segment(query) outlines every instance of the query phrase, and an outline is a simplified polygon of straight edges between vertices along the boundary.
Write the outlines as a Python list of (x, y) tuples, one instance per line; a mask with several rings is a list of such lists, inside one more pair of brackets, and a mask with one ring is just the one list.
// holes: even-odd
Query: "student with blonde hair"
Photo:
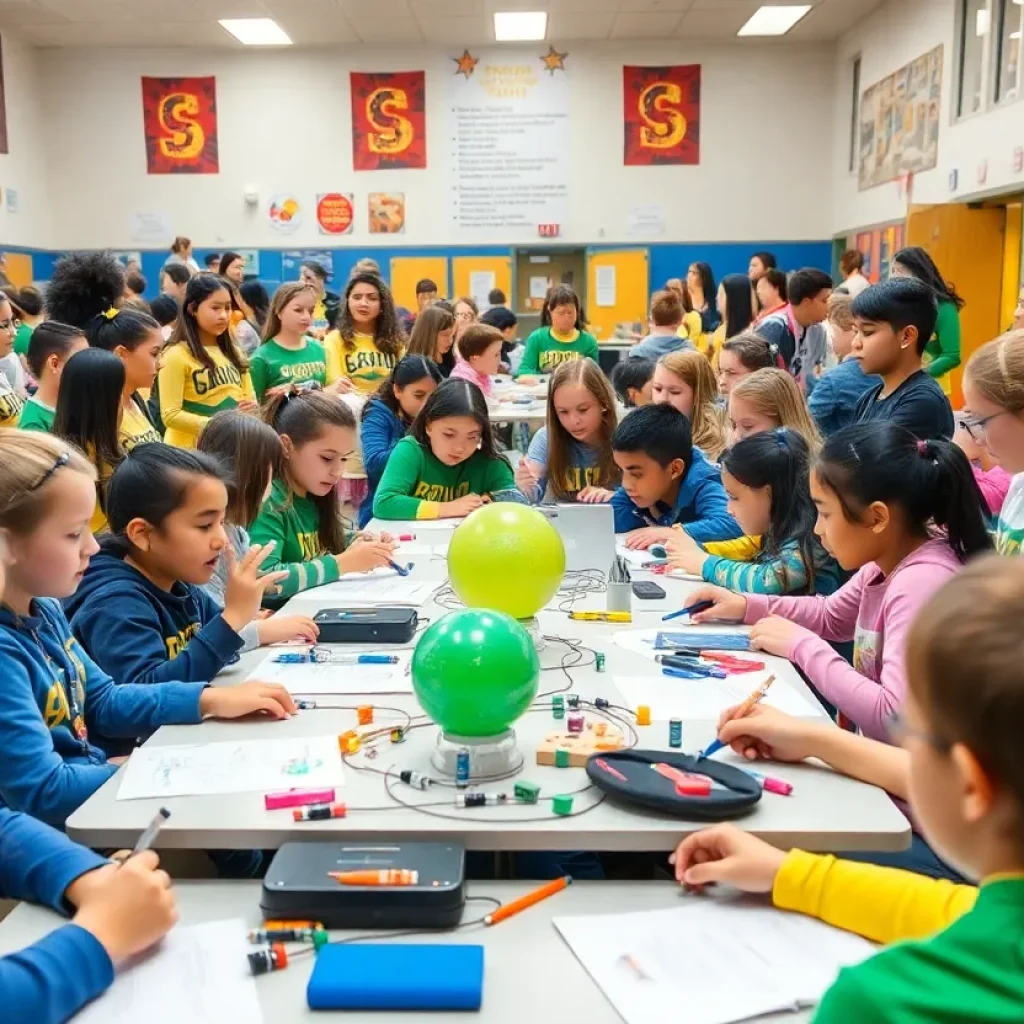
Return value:
[(435, 363), (444, 377), (448, 377), (455, 365), (454, 343), (456, 322), (454, 314), (448, 309), (436, 304), (423, 308), (417, 316), (409, 338), (409, 344), (406, 354), (423, 356)]
[(711, 462), (716, 462), (725, 446), (724, 428), (718, 402), (718, 390), (713, 371), (707, 358), (692, 348), (665, 355), (656, 365), (652, 386), (652, 402), (657, 403), (668, 403), (687, 416), (691, 424), (692, 442)]
[(821, 438), (809, 414), (805, 398), (791, 375), (783, 370), (770, 368), (759, 370), (740, 381), (730, 393), (728, 409), (729, 426), (732, 444), (755, 433), (787, 427), (801, 433), (814, 453), (821, 445)]
[(316, 294), (304, 281), (283, 283), (274, 294), (260, 345), (253, 354), (249, 366), (253, 387), (259, 401), (283, 388), (310, 383), (323, 387), (326, 383), (326, 356), (324, 347), (308, 334), (312, 325)]

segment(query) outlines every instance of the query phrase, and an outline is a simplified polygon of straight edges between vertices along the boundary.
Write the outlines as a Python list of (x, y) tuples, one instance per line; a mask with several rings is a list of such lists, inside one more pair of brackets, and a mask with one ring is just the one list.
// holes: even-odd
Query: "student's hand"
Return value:
[(514, 476), (516, 485), (523, 494), (531, 498), (535, 495), (539, 481), (538, 465), (524, 456), (517, 465)]
[(676, 880), (691, 889), (702, 891), (706, 886), (721, 883), (732, 885), (746, 892), (759, 893), (771, 892), (777, 875), (785, 859), (786, 854), (730, 824), (720, 824), (693, 834), (682, 841), (668, 860), (675, 866)]
[(250, 622), (259, 611), (265, 594), (281, 580), (287, 577), (287, 571), (277, 571), (261, 575), (258, 568), (273, 551), (277, 542), (273, 541), (265, 545), (253, 545), (239, 562), (229, 544), (222, 552), (228, 563), (228, 574), (225, 590), (225, 604), (222, 614), (226, 622), (237, 632)]
[(672, 535), (665, 543), (669, 558), (668, 564), (670, 569), (677, 569), (692, 574), (699, 575), (708, 556), (699, 543), (683, 530), (673, 530)]
[(261, 621), (257, 624), (257, 631), (261, 645), (267, 645), (295, 639), (308, 643), (314, 643), (318, 637), (319, 631), (317, 624), (310, 617), (302, 615), (292, 615), (288, 616), (274, 615), (268, 619)]
[(770, 615), (753, 625), (750, 636), (751, 647), (766, 653), (788, 658), (794, 644), (801, 634), (805, 632), (804, 628), (780, 616)]
[(203, 716), (224, 719), (234, 719), (258, 712), (275, 719), (285, 719), (297, 713), (297, 708), (289, 692), (279, 684), (250, 681), (233, 686), (208, 687), (202, 691), (199, 707)]
[(489, 499), (484, 496), (473, 494), (469, 494), (453, 501), (441, 503), (439, 513), (439, 518), (458, 517), (465, 517), (483, 505), (489, 503)]
[(346, 377), (341, 377), (330, 384), (323, 388), (324, 393), (330, 394), (338, 396), (350, 393), (355, 390), (354, 385), (350, 379)]
[(129, 755), (122, 755), (107, 758), (107, 763), (112, 764), (118, 767), (126, 763), (129, 759)]
[[(177, 923), (178, 915), (170, 878), (166, 872), (158, 868), (159, 858), (154, 851), (145, 851), (128, 859), (123, 865), (100, 868), (90, 874), (102, 874), (102, 878), (78, 891), (78, 911), (73, 920), (75, 924), (92, 934), (103, 947), (115, 965), (147, 949), (164, 936)], [(67, 895), (75, 903), (70, 891), (89, 876), (84, 876), (69, 888)]]
[(611, 501), (614, 494), (611, 490), (591, 485), (579, 492), (577, 500), (582, 503), (596, 504), (601, 503), (607, 503)]
[(237, 405), (237, 409), (242, 412), (256, 412), (259, 408), (259, 403), (252, 399), (243, 399), (238, 401)]
[(746, 614), (747, 600), (745, 596), (717, 586), (705, 586), (691, 592), (686, 598), (688, 606), (705, 601), (713, 602), (712, 607), (692, 615), (692, 621), (696, 623), (721, 622), (742, 623)]
[(264, 393), (263, 400), (265, 402), (280, 395), (290, 393), (295, 386), (291, 383), (285, 383), (267, 389)]
[(676, 531), (669, 527), (646, 527), (634, 530), (628, 533), (625, 538), (625, 546), (632, 550), (647, 550), (652, 544), (663, 543), (673, 537)]
[(740, 706), (731, 707), (722, 713), (718, 725), (718, 738), (735, 752), (749, 760), (768, 760), (791, 763), (799, 762), (816, 755), (819, 751), (822, 730), (834, 727), (795, 717), (759, 703), (743, 718), (734, 718)]
[(537, 376), (527, 375), (516, 378), (515, 383), (522, 386), (529, 387), (533, 387), (539, 384), (540, 380)]
[(335, 555), (335, 559), (340, 573), (361, 572), (368, 572), (379, 567), (387, 567), (391, 560), (391, 555), (395, 547), (394, 542), (369, 541), (361, 539), (355, 541), (342, 553)]
[(355, 539), (355, 540), (367, 543), (380, 542), (378, 543), (397, 545), (397, 541), (394, 536), (385, 531), (378, 534), (367, 531), (361, 531)]

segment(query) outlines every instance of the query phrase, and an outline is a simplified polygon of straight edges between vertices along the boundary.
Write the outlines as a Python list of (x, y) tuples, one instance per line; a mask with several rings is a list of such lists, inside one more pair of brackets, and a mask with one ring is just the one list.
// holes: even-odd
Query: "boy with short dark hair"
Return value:
[(612, 498), (616, 533), (631, 533), (626, 543), (630, 548), (643, 549), (673, 537), (673, 526), (680, 524), (693, 539), (700, 543), (731, 539), (741, 536), (740, 528), (727, 511), (728, 500), (717, 467), (710, 463), (699, 449), (694, 449), (689, 419), (666, 402), (639, 407), (620, 423), (612, 438), (613, 458), (622, 472), (622, 484)]
[(438, 287), (436, 283), (429, 279), (422, 279), (416, 283), (416, 298), (418, 311), (421, 311), (438, 299)]
[(828, 299), (834, 285), (829, 275), (815, 268), (803, 268), (790, 274), (787, 283), (788, 304), (764, 317), (757, 325), (756, 332), (771, 344), (775, 344), (783, 357), (786, 367), (796, 376), (811, 374), (815, 366), (824, 360), (824, 333), (820, 325), (826, 319)]
[(507, 302), (507, 298), (503, 290), (499, 288), (494, 288), (489, 291), (488, 298), (488, 304), (489, 308), (500, 307), (505, 307)]
[(909, 429), (921, 440), (950, 439), (954, 431), (954, 421), (951, 407), (939, 384), (922, 369), (922, 354), (935, 329), (937, 305), (933, 290), (915, 278), (899, 277), (870, 287), (854, 300), (853, 313), (857, 328), (851, 356), (860, 360), (864, 374), (878, 374), (883, 381), (863, 394), (856, 407), (854, 422), (885, 421), (897, 423)]

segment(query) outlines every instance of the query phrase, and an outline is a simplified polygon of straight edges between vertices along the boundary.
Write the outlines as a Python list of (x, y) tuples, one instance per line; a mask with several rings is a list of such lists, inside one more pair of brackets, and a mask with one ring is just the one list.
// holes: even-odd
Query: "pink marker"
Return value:
[(400, 542), (408, 542), (415, 541), (416, 537), (416, 534), (402, 534), (398, 535), (396, 539)]
[(321, 804), (332, 804), (335, 798), (335, 790), (330, 788), (316, 790), (310, 789), (306, 790), (296, 789), (274, 792), (265, 794), (265, 809), (269, 810), (290, 808)]
[(791, 795), (793, 788), (792, 784), (780, 779), (772, 777), (753, 771), (744, 769), (745, 772), (759, 782), (763, 790), (777, 794), (786, 796)]

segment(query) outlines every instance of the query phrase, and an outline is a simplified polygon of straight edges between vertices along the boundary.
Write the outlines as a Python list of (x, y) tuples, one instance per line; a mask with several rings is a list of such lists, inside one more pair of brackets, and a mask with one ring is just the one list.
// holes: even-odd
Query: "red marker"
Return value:
[(761, 773), (746, 769), (742, 769), (749, 775), (759, 782), (763, 790), (780, 795), (791, 795), (793, 788), (792, 784), (784, 780), (765, 775)]
[(627, 777), (622, 773), (612, 766), (608, 764), (606, 760), (600, 758), (595, 760), (595, 763), (599, 768), (621, 781), (628, 781)]

